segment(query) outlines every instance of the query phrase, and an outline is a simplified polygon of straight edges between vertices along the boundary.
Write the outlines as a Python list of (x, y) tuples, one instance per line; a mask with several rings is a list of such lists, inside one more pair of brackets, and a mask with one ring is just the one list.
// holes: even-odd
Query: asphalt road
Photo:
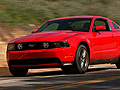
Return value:
[(112, 66), (102, 66), (89, 68), (88, 72), (87, 72), (84, 74), (64, 74), (61, 70), (59, 71), (54, 71), (39, 73), (41, 72), (34, 73), (30, 73), (25, 77), (14, 77), (10, 75), (0, 77), (0, 89), (3, 90), (25, 90), (23, 89), (32, 90), (36, 90), (34, 89), (41, 90), (51, 90), (56, 89), (61, 90), (59, 89), (66, 90), (77, 90), (75, 89), (82, 90), (91, 90), (112, 89), (120, 90), (120, 69), (116, 69), (115, 65), (110, 65)]

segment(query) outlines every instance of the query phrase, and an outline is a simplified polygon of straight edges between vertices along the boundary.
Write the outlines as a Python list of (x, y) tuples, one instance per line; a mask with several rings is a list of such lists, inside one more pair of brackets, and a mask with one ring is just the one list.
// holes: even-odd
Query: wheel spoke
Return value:
[(87, 65), (86, 59), (87, 53), (88, 52), (84, 49), (79, 52), (79, 57), (82, 70), (83, 69), (85, 69)]
[(81, 63), (81, 68), (83, 68), (84, 67), (84, 63), (82, 61)]
[(83, 68), (85, 69), (86, 67), (86, 59), (84, 62)]
[(85, 60), (86, 57), (86, 50), (84, 48), (82, 55)]

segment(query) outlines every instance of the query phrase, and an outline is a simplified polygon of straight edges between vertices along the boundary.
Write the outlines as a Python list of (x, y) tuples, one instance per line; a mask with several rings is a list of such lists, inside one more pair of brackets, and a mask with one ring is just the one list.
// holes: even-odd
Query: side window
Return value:
[(105, 22), (100, 20), (96, 20), (95, 22), (95, 26), (106, 26), (106, 23)]
[(107, 21), (103, 19), (97, 19), (96, 21), (95, 19), (93, 31), (95, 31), (97, 26), (101, 26), (99, 27), (97, 28), (105, 28), (103, 29), (98, 30), (101, 31), (110, 31), (110, 29)]
[(113, 22), (112, 22), (114, 29), (119, 29), (119, 26)]
[(58, 23), (55, 23), (51, 24), (46, 28), (45, 27), (44, 31), (50, 31), (57, 30), (57, 29), (59, 25)]

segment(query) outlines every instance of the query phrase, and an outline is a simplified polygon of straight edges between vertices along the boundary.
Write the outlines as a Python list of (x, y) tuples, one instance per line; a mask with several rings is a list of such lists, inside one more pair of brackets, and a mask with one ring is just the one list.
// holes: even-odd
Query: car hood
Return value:
[(50, 41), (51, 42), (56, 41), (60, 41), (65, 40), (76, 35), (79, 35), (87, 32), (81, 32), (75, 31), (67, 30), (65, 31), (54, 31), (44, 32), (36, 33), (28, 35), (27, 36), (12, 40), (11, 43), (16, 43), (27, 42), (31, 42), (46, 41)]

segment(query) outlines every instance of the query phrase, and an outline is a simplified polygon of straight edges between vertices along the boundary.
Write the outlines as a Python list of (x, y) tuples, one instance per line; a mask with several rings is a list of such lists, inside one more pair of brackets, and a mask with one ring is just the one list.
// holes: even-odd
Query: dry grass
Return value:
[(60, 17), (69, 16), (89, 15), (99, 15), (107, 17), (120, 23), (119, 16), (120, 0), (114, 0), (116, 1), (110, 0), (0, 0), (1, 4), (0, 5), (0, 16), (1, 22), (2, 22), (4, 26), (13, 27), (21, 25), (26, 25), (30, 23), (37, 25), (40, 25), (45, 21), (49, 19)]

